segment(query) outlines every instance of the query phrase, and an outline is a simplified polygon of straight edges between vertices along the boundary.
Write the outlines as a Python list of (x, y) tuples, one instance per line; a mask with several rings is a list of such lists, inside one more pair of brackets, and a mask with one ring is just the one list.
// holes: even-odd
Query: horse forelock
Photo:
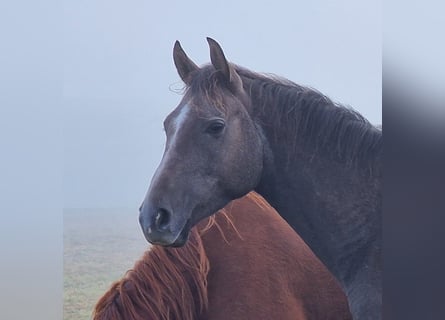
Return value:
[(191, 105), (195, 107), (198, 112), (203, 105), (215, 108), (223, 114), (227, 113), (227, 107), (225, 100), (227, 96), (232, 94), (228, 89), (220, 73), (214, 69), (213, 65), (208, 64), (196, 71), (191, 78), (190, 82), (185, 89), (185, 97), (190, 100)]
[(181, 319), (188, 320), (195, 319), (207, 309), (208, 302), (207, 291), (207, 275), (209, 271), (209, 263), (198, 231), (194, 228), (186, 245), (181, 248), (166, 248), (155, 246), (144, 254), (142, 258), (134, 264), (133, 269), (129, 270), (122, 279), (114, 283), (106, 293), (97, 303), (93, 315), (94, 320), (112, 320), (123, 319), (130, 320), (155, 319), (166, 320)]

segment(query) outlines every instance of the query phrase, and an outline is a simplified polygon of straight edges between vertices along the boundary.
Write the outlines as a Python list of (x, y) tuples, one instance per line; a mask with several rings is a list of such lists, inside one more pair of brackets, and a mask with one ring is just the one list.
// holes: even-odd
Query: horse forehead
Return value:
[(204, 102), (196, 103), (196, 101), (188, 101), (190, 102), (180, 104), (167, 118), (169, 123), (171, 123), (176, 129), (183, 125), (188, 120), (192, 121), (196, 119), (209, 119), (213, 117), (220, 116), (224, 116), (226, 112), (220, 108), (216, 107), (214, 103), (210, 102)]
[(180, 128), (186, 120), (191, 112), (191, 108), (189, 104), (186, 103), (185, 105), (179, 106), (172, 116), (172, 124), (176, 130)]
[(177, 129), (177, 127), (181, 125), (186, 119), (187, 118), (189, 113), (190, 113), (190, 106), (187, 104), (181, 104), (175, 108), (172, 112), (168, 114), (164, 121), (164, 126), (167, 127), (173, 127), (173, 129)]

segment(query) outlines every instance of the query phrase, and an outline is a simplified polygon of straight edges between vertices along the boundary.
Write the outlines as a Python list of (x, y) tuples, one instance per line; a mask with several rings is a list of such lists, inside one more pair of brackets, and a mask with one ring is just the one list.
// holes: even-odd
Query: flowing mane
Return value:
[[(308, 147), (313, 153), (320, 153), (350, 165), (354, 164), (373, 165), (372, 160), (381, 155), (382, 149), (382, 132), (361, 115), (353, 109), (334, 102), (326, 96), (314, 89), (302, 86), (284, 78), (269, 74), (257, 73), (233, 64), (236, 72), (242, 77), (244, 88), (249, 95), (253, 106), (253, 117), (261, 119), (262, 125), (279, 129), (274, 138), (294, 142), (288, 147), (296, 153), (298, 147)], [(185, 92), (192, 97), (200, 97), (212, 102), (216, 108), (224, 109), (221, 97), (227, 93), (220, 73), (216, 72), (212, 65), (207, 65), (190, 75), (191, 81)]]
[(195, 319), (206, 310), (208, 302), (207, 293), (207, 275), (209, 271), (209, 262), (196, 227), (190, 233), (189, 244), (183, 248), (166, 248), (155, 246), (145, 252), (142, 258), (134, 265), (133, 269), (129, 270), (122, 279), (114, 283), (104, 296), (97, 302), (93, 317), (95, 320), (118, 319), (130, 319), (139, 320), (152, 319), (167, 320), (178, 319), (190, 320)]

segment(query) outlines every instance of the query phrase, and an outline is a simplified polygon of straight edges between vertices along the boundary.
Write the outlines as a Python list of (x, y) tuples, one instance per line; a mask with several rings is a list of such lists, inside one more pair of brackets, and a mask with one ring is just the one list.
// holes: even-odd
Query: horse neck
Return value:
[(268, 122), (267, 113), (263, 113), (263, 119), (259, 117), (256, 121), (262, 132), (265, 147), (263, 177), (255, 190), (264, 197), (305, 241), (322, 261), (344, 286), (357, 266), (367, 262), (358, 260), (367, 258), (371, 248), (380, 248), (381, 201), (380, 190), (380, 171), (378, 164), (364, 165), (360, 163), (353, 164), (340, 161), (326, 152), (320, 151), (316, 145), (298, 143), (293, 147), (289, 147), (289, 133), (282, 129), (287, 125), (283, 121), (279, 127), (260, 125)]

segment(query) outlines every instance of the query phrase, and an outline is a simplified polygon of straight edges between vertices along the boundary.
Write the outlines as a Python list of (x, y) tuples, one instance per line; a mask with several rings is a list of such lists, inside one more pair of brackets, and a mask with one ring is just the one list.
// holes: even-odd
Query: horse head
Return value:
[(244, 195), (255, 188), (260, 179), (263, 165), (263, 150), (261, 134), (251, 116), (250, 98), (243, 82), (234, 65), (228, 62), (219, 44), (212, 39), (207, 38), (210, 49), (211, 64), (199, 67), (187, 56), (178, 41), (174, 44), (173, 57), (178, 73), (186, 86), (185, 94), (179, 104), (165, 119), (164, 126), (167, 140), (162, 160), (153, 177), (146, 196), (140, 209), (140, 224), (147, 240), (152, 243), (167, 246), (181, 246), (186, 242), (190, 229), (202, 219), (211, 215), (231, 201)]

